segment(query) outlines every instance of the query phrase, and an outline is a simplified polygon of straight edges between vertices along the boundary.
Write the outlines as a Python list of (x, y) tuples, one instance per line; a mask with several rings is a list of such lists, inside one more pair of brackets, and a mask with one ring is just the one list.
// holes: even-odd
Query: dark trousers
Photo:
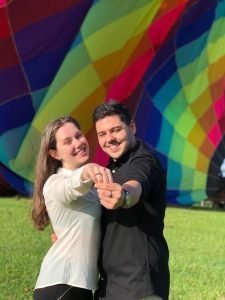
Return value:
[(34, 300), (84, 300), (93, 300), (92, 290), (83, 289), (83, 288), (74, 287), (64, 284), (57, 284), (59, 285), (50, 286), (42, 288), (36, 289), (34, 291)]

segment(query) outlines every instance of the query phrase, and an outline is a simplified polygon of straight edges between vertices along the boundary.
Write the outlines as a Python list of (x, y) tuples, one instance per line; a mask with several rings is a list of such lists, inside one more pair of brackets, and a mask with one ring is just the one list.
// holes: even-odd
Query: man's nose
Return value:
[(113, 141), (115, 138), (113, 134), (114, 133), (109, 133), (111, 132), (107, 133), (106, 138), (107, 142)]

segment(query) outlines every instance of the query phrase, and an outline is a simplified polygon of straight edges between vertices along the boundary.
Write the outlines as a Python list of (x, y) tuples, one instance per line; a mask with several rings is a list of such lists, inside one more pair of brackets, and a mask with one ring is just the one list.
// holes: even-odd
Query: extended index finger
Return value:
[(96, 189), (100, 189), (105, 190), (114, 191), (119, 189), (120, 185), (119, 185), (116, 183), (106, 183), (102, 182), (104, 183), (97, 183), (94, 185)]
[(105, 183), (113, 183), (113, 181), (112, 174), (110, 170), (106, 168), (105, 171), (105, 177), (103, 181)]

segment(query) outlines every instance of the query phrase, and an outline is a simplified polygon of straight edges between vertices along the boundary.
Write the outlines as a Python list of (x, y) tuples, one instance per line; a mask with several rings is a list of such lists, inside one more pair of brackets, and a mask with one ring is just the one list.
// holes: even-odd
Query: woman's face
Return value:
[(55, 135), (56, 143), (56, 150), (49, 150), (49, 154), (56, 159), (61, 160), (63, 167), (67, 169), (73, 170), (80, 167), (86, 163), (89, 158), (89, 146), (87, 141), (85, 137), (81, 131), (72, 123), (68, 122), (58, 129)]

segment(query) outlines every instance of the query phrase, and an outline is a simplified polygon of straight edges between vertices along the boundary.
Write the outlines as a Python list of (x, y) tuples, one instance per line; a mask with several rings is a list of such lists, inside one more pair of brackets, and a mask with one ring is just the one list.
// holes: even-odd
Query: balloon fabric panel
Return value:
[[(167, 197), (169, 203), (188, 205), (205, 199), (217, 191), (219, 184), (219, 169), (224, 157), (223, 153), (225, 121), (224, 78), (225, 56), (224, 43), (225, 1), (184, 0), (168, 1), (164, 0), (118, 1), (79, 1), (67, 0), (62, 2), (15, 0), (0, 2), (0, 18), (2, 26), (0, 32), (0, 125), (1, 173), (5, 180), (21, 193), (26, 194), (32, 193), (33, 171), (41, 133), (49, 121), (62, 115), (69, 114), (78, 119), (92, 149), (91, 160), (105, 164), (107, 159), (98, 146), (91, 118), (95, 106), (111, 98), (124, 103), (129, 107), (137, 124), (137, 136), (144, 139), (154, 150), (166, 169), (168, 178)], [(29, 14), (24, 13), (24, 7), (29, 8)]]

